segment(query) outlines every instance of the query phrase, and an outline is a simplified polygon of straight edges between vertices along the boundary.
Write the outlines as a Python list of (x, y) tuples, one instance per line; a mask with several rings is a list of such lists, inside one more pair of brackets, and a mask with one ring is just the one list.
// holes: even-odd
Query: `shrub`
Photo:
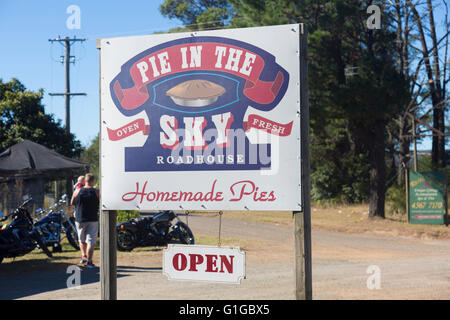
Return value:
[(139, 211), (136, 210), (132, 211), (122, 210), (118, 210), (117, 213), (118, 213), (117, 220), (118, 223), (125, 222), (133, 218), (137, 218), (140, 217)]
[(386, 202), (392, 214), (406, 214), (406, 200), (405, 187), (404, 185), (400, 186), (396, 185), (393, 185), (387, 190), (386, 195)]

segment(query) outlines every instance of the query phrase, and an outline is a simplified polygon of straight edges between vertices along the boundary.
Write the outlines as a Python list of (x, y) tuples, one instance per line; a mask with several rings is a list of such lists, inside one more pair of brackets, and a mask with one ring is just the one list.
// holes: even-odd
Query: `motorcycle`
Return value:
[(46, 210), (40, 209), (36, 210), (36, 215), (39, 217), (45, 214), (46, 215), (34, 223), (36, 228), (43, 238), (46, 245), (53, 247), (53, 252), (61, 252), (61, 242), (63, 239), (62, 234), (64, 232), (68, 241), (76, 250), (79, 250), (78, 237), (75, 225), (75, 221), (73, 217), (68, 217), (62, 207), (66, 204), (67, 195), (63, 195), (61, 199), (52, 206)]
[(29, 213), (25, 207), (32, 201), (31, 197), (25, 197), (23, 203), (10, 214), (1, 218), (0, 217), (0, 222), (3, 222), (10, 218), (12, 219), (11, 223), (5, 227), (0, 226), (0, 264), (4, 258), (8, 258), (22, 256), (30, 252), (38, 247), (44, 251), (48, 257), (52, 257), (52, 253), (48, 249), (38, 231), (34, 226), (33, 221)]
[[(192, 232), (186, 224), (180, 220), (177, 214), (172, 211), (162, 211), (151, 217), (134, 218), (126, 222), (120, 223), (116, 226), (117, 230), (117, 246), (119, 251), (132, 251), (135, 247), (156, 246), (168, 245), (168, 243), (179, 242), (183, 244), (194, 244), (194, 237)], [(174, 223), (172, 222), (178, 220)]]

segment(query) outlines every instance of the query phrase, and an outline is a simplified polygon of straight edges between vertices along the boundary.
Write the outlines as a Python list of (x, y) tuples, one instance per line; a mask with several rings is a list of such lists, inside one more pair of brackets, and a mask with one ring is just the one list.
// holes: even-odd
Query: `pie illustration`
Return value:
[(177, 104), (182, 106), (193, 107), (201, 107), (209, 105), (215, 102), (222, 95), (226, 92), (225, 88), (219, 85), (209, 81), (205, 80), (190, 80), (181, 83), (170, 89), (166, 92), (166, 95), (171, 97), (172, 100)]

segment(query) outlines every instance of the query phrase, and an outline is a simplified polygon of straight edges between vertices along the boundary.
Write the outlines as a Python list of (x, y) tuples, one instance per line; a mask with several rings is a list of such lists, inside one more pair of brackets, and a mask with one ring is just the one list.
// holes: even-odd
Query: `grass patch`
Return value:
[[(313, 206), (311, 210), (311, 222), (313, 230), (323, 230), (340, 232), (361, 234), (362, 233), (393, 236), (412, 237), (424, 239), (437, 239), (450, 240), (450, 228), (443, 225), (427, 225), (407, 224), (407, 215), (388, 212), (385, 219), (373, 218), (369, 218), (369, 208), (368, 204), (359, 204), (356, 205)], [(293, 221), (292, 212), (280, 211), (225, 211), (222, 217), (237, 220), (288, 226), (292, 226)], [(193, 212), (196, 215), (211, 215), (211, 213)]]
[[(292, 225), (292, 212), (286, 211), (223, 211), (223, 218), (226, 219), (228, 218), (237, 220), (258, 222), (259, 223), (266, 223), (282, 225)], [(194, 214), (200, 216), (211, 216), (211, 213), (197, 212), (194, 211), (189, 214)]]
[(412, 237), (426, 239), (450, 239), (450, 229), (444, 225), (426, 225), (408, 224), (406, 215), (398, 214), (387, 214), (385, 219), (377, 218), (369, 218), (369, 209), (368, 205), (353, 205), (349, 206), (339, 206), (328, 208), (312, 207), (312, 229), (318, 229), (350, 233), (364, 233), (382, 235)]

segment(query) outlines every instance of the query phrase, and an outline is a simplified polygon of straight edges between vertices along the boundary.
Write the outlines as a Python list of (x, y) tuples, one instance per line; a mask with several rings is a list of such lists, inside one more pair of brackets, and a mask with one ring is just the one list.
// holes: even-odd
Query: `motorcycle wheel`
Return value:
[(194, 244), (195, 241), (194, 238), (193, 234), (189, 227), (184, 223), (180, 221), (179, 223), (178, 221), (178, 229), (177, 236), (179, 240), (182, 244), (187, 244), (189, 245)]
[(133, 233), (128, 230), (119, 230), (117, 234), (117, 247), (119, 251), (132, 251), (135, 247), (135, 238), (133, 234)]
[(45, 245), (40, 237), (41, 236), (37, 237), (36, 236), (36, 241), (38, 245), (44, 252), (48, 257), (52, 257), (53, 256), (52, 254), (46, 245)]
[[(78, 240), (78, 236), (77, 231), (72, 228), (72, 226), (69, 226), (68, 231), (66, 234), (68, 240), (72, 247), (73, 247), (77, 250), (80, 250)], [(73, 225), (75, 225), (74, 219), (72, 216), (70, 219)]]

